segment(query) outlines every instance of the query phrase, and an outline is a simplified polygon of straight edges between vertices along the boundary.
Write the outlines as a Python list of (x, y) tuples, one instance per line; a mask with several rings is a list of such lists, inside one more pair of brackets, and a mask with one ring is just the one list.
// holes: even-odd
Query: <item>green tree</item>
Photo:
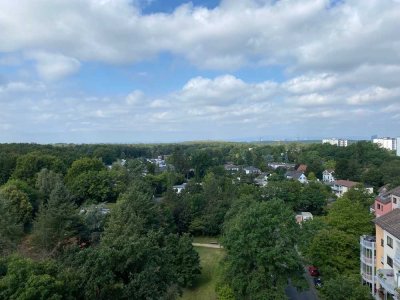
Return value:
[(40, 248), (47, 251), (54, 251), (59, 249), (65, 241), (77, 234), (77, 228), (79, 227), (80, 221), (75, 207), (68, 192), (62, 183), (57, 183), (50, 195), (48, 202), (41, 207), (37, 216), (34, 222), (34, 230), (32, 238), (34, 243)]
[(324, 284), (324, 286), (321, 290), (321, 295), (323, 300), (371, 300), (373, 299), (370, 292), (370, 289), (366, 286), (360, 284), (360, 279), (358, 275), (349, 276), (343, 275), (338, 275), (337, 277), (327, 280)]
[(319, 267), (326, 279), (341, 274), (357, 274), (359, 271), (359, 249), (358, 238), (352, 235), (336, 229), (323, 229), (316, 234), (312, 240), (307, 251), (307, 255), (313, 264)]
[(24, 231), (24, 224), (21, 220), (21, 217), (16, 213), (9, 209), (9, 205), (8, 200), (4, 198), (4, 196), (0, 194), (0, 216), (1, 214), (0, 223), (0, 254), (5, 255), (14, 250), (18, 244), (20, 239), (23, 235)]
[(45, 300), (49, 299), (54, 300), (63, 299), (67, 298), (69, 294), (67, 284), (58, 277), (58, 270), (54, 262), (50, 261), (38, 262), (16, 256), (12, 256), (3, 262), (3, 265), (6, 271), (5, 274), (0, 274), (0, 299), (23, 299), (32, 300), (41, 299)]
[(295, 222), (293, 212), (280, 200), (272, 200), (265, 202), (254, 202), (234, 216), (228, 219), (224, 227), (224, 234), (222, 240), (226, 253), (224, 264), (225, 272), (224, 277), (226, 281), (233, 290), (237, 298), (242, 299), (281, 299), (285, 298), (284, 290), (288, 277), (298, 275), (302, 270), (295, 247), (299, 227)]
[(14, 185), (4, 185), (0, 190), (0, 195), (2, 196), (4, 208), (9, 211), (11, 215), (15, 216), (17, 222), (25, 225), (26, 226), (31, 222), (32, 218), (33, 209), (28, 197), (27, 194), (20, 190)]
[(327, 224), (334, 228), (357, 237), (363, 234), (373, 234), (373, 222), (372, 224), (373, 215), (362, 205), (356, 201), (352, 201), (345, 196), (340, 198), (332, 205), (326, 218)]

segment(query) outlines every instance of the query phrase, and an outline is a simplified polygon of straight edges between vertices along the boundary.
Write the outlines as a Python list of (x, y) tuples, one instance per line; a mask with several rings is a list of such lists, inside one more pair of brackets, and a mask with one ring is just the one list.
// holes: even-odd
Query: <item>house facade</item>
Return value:
[(392, 151), (397, 149), (397, 140), (396, 138), (384, 137), (382, 138), (375, 138), (371, 141), (374, 143), (379, 145), (379, 147)]
[[(332, 187), (331, 187), (333, 192), (334, 192), (337, 197), (342, 197), (344, 193), (345, 193), (351, 189), (352, 188), (360, 184), (360, 183), (347, 180), (336, 180), (335, 182), (334, 180)], [(365, 191), (366, 191), (371, 194), (373, 193), (373, 188), (371, 187), (364, 187)]]
[(331, 169), (326, 169), (328, 170), (324, 170), (322, 175), (323, 177), (322, 176), (322, 181), (325, 183), (330, 183), (335, 181), (334, 173), (335, 171)]
[(308, 183), (308, 179), (304, 173), (305, 172), (293, 171), (289, 171), (285, 173), (286, 180), (287, 179), (297, 180), (301, 183), (304, 184)]
[(344, 139), (339, 139), (333, 138), (331, 139), (323, 139), (322, 142), (324, 144), (329, 144), (341, 147), (347, 147), (348, 145), (348, 140)]

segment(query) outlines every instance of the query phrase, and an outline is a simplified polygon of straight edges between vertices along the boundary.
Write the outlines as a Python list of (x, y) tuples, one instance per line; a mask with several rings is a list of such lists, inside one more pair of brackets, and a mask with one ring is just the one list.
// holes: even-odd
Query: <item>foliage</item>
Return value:
[(76, 235), (78, 226), (79, 226), (80, 222), (77, 212), (69, 194), (65, 187), (62, 183), (57, 183), (50, 195), (48, 202), (41, 207), (38, 215), (34, 223), (33, 242), (41, 249), (48, 251), (54, 251), (61, 247), (63, 243), (68, 243), (68, 239)]
[(324, 284), (324, 286), (321, 290), (321, 295), (323, 300), (364, 300), (373, 299), (371, 295), (370, 290), (368, 286), (364, 286), (360, 284), (360, 279), (358, 275), (351, 276), (341, 275), (336, 276), (338, 277), (327, 280)]
[(54, 300), (59, 299), (65, 299), (68, 295), (68, 288), (64, 281), (58, 277), (58, 271), (56, 265), (53, 261), (36, 262), (29, 259), (22, 258), (17, 256), (12, 256), (3, 262), (6, 272), (2, 277), (0, 274), (0, 299), (41, 299), (45, 300), (50, 299)]
[(337, 229), (323, 229), (315, 235), (310, 244), (307, 254), (313, 264), (319, 267), (327, 277), (333, 277), (340, 274), (357, 274), (359, 271), (359, 248), (358, 239), (351, 235)]
[(345, 196), (340, 198), (332, 205), (326, 218), (327, 224), (334, 228), (357, 237), (364, 234), (373, 234), (373, 222), (372, 224), (373, 215), (361, 204), (357, 201), (352, 201)]
[(238, 214), (227, 220), (222, 241), (227, 254), (224, 262), (225, 268), (225, 279), (227, 283), (234, 291), (236, 297), (240, 299), (251, 297), (253, 299), (279, 299), (284, 298), (284, 288), (290, 275), (297, 275), (302, 269), (295, 249), (298, 227), (294, 220), (293, 212), (285, 206), (282, 200), (271, 200), (266, 202), (253, 202)]

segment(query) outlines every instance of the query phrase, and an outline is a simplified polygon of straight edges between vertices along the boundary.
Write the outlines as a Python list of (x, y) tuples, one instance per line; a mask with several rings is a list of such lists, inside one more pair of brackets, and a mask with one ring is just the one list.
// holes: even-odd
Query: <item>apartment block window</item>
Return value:
[(387, 256), (387, 263), (389, 266), (393, 268), (393, 261), (391, 257)]
[(381, 239), (381, 246), (384, 247), (384, 239)]
[(391, 237), (387, 236), (387, 245), (392, 248), (393, 248), (393, 239)]

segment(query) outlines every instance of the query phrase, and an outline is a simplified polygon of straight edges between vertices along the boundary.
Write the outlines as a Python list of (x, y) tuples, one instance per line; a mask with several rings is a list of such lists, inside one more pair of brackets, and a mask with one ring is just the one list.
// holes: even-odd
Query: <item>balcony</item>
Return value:
[(372, 274), (362, 273), (361, 274), (362, 278), (366, 281), (370, 283), (374, 282), (373, 281), (373, 277)]
[(365, 248), (374, 249), (375, 249), (376, 240), (374, 236), (370, 236), (364, 235), (360, 237), (360, 245)]
[(377, 272), (376, 280), (379, 282), (380, 286), (384, 288), (387, 292), (393, 295), (394, 295), (398, 293), (394, 290), (397, 288), (397, 276), (395, 276), (394, 271), (393, 269), (378, 269)]
[(370, 258), (372, 257), (367, 257), (363, 255), (361, 255), (361, 261), (365, 264), (372, 266), (375, 266), (376, 257)]

